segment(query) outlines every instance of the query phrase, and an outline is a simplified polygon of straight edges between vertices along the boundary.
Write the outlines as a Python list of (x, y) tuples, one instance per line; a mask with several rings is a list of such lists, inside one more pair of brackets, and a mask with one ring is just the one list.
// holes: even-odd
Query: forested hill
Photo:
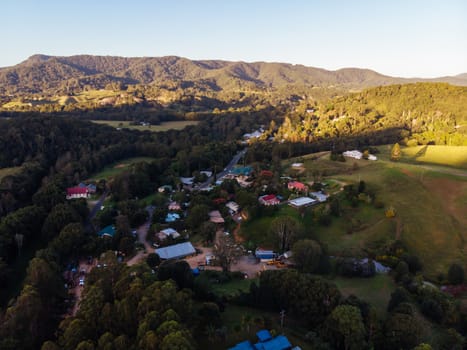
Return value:
[[(367, 69), (347, 68), (334, 71), (292, 64), (259, 62), (251, 63), (214, 60), (203, 60), (197, 61), (174, 56), (134, 58), (82, 55), (66, 57), (60, 57), (41, 55), (35, 55), (13, 67), (0, 68), (0, 95), (15, 95), (37, 93), (60, 94), (81, 91), (85, 89), (100, 89), (110, 85), (119, 86), (131, 84), (161, 84), (168, 86), (196, 87), (201, 90), (218, 91), (228, 91), (283, 88), (287, 86), (318, 87), (342, 86), (350, 89), (409, 82), (418, 80), (389, 77)], [(467, 85), (467, 78), (461, 76), (438, 78), (444, 81), (459, 85)]]
[[(276, 135), (277, 138), (294, 142), (310, 142), (324, 138), (365, 135), (369, 138), (376, 133), (395, 132), (408, 143), (416, 144), (467, 145), (467, 87), (458, 87), (442, 83), (418, 83), (411, 84), (387, 86), (368, 89), (361, 92), (333, 99), (311, 106), (304, 105), (292, 115), (286, 118)], [(366, 140), (371, 144), (385, 143), (385, 140)]]

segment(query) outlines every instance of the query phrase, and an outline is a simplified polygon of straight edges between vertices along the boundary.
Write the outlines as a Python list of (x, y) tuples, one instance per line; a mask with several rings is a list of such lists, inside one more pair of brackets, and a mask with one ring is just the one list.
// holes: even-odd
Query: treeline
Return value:
[(373, 88), (357, 93), (314, 104), (305, 111), (298, 109), (296, 113), (287, 116), (276, 134), (277, 140), (284, 140), (292, 142), (313, 142), (334, 137), (338, 138), (359, 135), (365, 135), (392, 129), (399, 130), (401, 140), (408, 145), (427, 144), (454, 145), (467, 145), (467, 88), (438, 83), (416, 83), (418, 84), (396, 85)]

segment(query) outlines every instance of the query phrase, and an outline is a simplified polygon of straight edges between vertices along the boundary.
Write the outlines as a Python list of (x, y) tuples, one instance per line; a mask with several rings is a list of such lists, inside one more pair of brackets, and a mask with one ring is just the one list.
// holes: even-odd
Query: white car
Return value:
[(79, 285), (80, 287), (84, 286), (84, 277), (81, 277), (79, 280)]

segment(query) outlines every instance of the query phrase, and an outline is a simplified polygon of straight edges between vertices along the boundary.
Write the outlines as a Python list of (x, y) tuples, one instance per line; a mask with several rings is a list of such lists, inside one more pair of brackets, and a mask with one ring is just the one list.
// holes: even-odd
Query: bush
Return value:
[(453, 263), (450, 267), (448, 273), (448, 280), (450, 284), (462, 284), (464, 281), (465, 276), (464, 275), (464, 270), (462, 266), (456, 263)]
[(390, 206), (390, 207), (386, 209), (385, 214), (387, 218), (392, 218), (396, 216), (396, 211), (394, 207)]

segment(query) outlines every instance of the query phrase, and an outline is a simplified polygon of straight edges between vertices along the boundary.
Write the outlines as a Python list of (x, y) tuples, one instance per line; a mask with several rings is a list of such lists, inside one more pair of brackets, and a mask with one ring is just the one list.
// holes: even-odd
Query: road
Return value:
[(96, 203), (93, 208), (90, 212), (88, 218), (86, 222), (86, 227), (87, 229), (91, 229), (92, 227), (92, 220), (95, 216), (102, 206), (103, 203), (109, 192), (108, 188), (101, 196)]
[(154, 248), (147, 242), (146, 237), (152, 221), (152, 217), (155, 209), (152, 205), (145, 208), (149, 215), (147, 221), (137, 229), (137, 233), (138, 241), (144, 245), (144, 250), (139, 250), (136, 255), (125, 263), (130, 266), (138, 263), (143, 260), (149, 253), (154, 252)]
[[(237, 164), (242, 157), (246, 154), (247, 150), (247, 147), (236, 154), (222, 172), (218, 173), (217, 174), (217, 179), (219, 179), (223, 177), (229, 173)], [(214, 179), (214, 176), (211, 176), (204, 182), (195, 188), (196, 189), (202, 190), (208, 188), (212, 183)]]

